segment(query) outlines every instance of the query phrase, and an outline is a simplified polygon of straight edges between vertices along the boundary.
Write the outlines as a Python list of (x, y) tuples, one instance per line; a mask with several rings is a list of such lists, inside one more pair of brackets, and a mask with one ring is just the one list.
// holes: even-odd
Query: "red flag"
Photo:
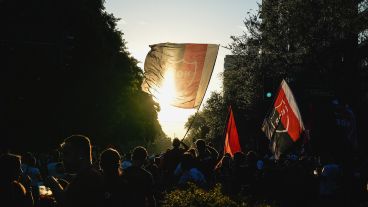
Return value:
[[(219, 45), (209, 44), (192, 44), (160, 43), (162, 44), (150, 45), (151, 49), (146, 58), (144, 65), (145, 72), (144, 74), (145, 78), (142, 85), (143, 90), (155, 96), (164, 96), (171, 105), (182, 108), (194, 108), (200, 105), (205, 94), (215, 63), (219, 47)], [(170, 92), (163, 90), (165, 81), (171, 81)]]
[(236, 126), (235, 121), (231, 107), (229, 109), (229, 116), (227, 126), (225, 142), (224, 147), (224, 153), (229, 153), (232, 157), (236, 152), (240, 152), (241, 150), (240, 144), (239, 142), (239, 138)]

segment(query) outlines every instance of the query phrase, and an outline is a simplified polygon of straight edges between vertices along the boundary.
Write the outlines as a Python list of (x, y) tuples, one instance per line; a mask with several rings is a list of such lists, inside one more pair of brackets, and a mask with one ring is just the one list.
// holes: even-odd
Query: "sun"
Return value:
[(175, 99), (176, 93), (176, 88), (174, 78), (174, 70), (172, 69), (168, 69), (164, 75), (164, 79), (162, 84), (161, 87), (156, 90), (156, 94), (154, 94), (154, 96), (156, 100), (160, 105), (161, 107), (164, 106), (172, 104)]
[(181, 138), (185, 133), (184, 126), (189, 116), (193, 114), (195, 110), (189, 109), (184, 109), (172, 106), (172, 104), (175, 100), (177, 93), (174, 76), (175, 78), (174, 69), (168, 69), (163, 77), (165, 77), (161, 86), (155, 90), (154, 89), (155, 93), (153, 93), (155, 101), (159, 103), (161, 109), (158, 115), (158, 120), (160, 123), (164, 132), (171, 138), (177, 137)]

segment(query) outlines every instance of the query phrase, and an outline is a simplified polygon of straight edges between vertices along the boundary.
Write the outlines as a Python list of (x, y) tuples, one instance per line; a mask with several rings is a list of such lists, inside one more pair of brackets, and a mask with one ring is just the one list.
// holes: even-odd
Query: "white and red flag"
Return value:
[(304, 130), (304, 126), (301, 115), (299, 109), (292, 92), (285, 80), (283, 80), (272, 108), (271, 112), (265, 119), (263, 123), (262, 129), (265, 133), (272, 143), (272, 148), (277, 158), (282, 154), (287, 152), (296, 141), (300, 138), (301, 134)]
[[(142, 90), (155, 96), (162, 96), (166, 97), (171, 96), (169, 102), (171, 105), (182, 108), (194, 108), (200, 105), (207, 89), (212, 73), (218, 53), (219, 45), (211, 44), (187, 44), (165, 43), (151, 45), (151, 51), (147, 54), (144, 66), (144, 80), (142, 84)], [(162, 91), (163, 86), (167, 81), (171, 81), (170, 87), (167, 91)]]

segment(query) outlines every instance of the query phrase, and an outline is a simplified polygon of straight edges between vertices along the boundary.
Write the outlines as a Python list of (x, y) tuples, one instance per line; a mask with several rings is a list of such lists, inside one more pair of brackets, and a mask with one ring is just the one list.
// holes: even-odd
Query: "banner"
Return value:
[[(219, 45), (209, 44), (187, 44), (165, 43), (151, 45), (151, 51), (147, 54), (144, 66), (144, 80), (142, 86), (142, 90), (156, 97), (159, 96), (168, 97), (171, 105), (182, 108), (194, 108), (200, 105), (207, 89), (208, 84), (210, 80), (218, 52)], [(165, 82), (172, 82), (169, 87), (170, 93), (166, 91), (162, 91), (162, 87)]]
[(262, 126), (262, 130), (270, 140), (272, 144), (272, 148), (277, 158), (284, 153), (288, 151), (295, 141), (296, 142), (299, 138), (304, 129), (304, 125), (296, 102), (293, 95), (291, 90), (285, 80), (283, 80), (272, 108), (271, 112), (265, 119)]
[(240, 152), (241, 150), (238, 133), (236, 126), (234, 116), (231, 107), (229, 109), (229, 115), (227, 125), (225, 141), (224, 146), (224, 153), (229, 153), (232, 157), (236, 152)]

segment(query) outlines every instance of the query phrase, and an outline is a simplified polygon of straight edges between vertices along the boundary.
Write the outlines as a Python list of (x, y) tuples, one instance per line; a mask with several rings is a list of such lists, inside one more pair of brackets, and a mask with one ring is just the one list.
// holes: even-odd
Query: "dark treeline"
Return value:
[(0, 1), (0, 36), (1, 106), (1, 144), (13, 149), (26, 150), (41, 150), (55, 146), (66, 136), (76, 133), (83, 133), (96, 138), (96, 144), (103, 145), (107, 143), (112, 143), (119, 146), (123, 144), (128, 149), (139, 144), (144, 146), (157, 140), (165, 137), (157, 120), (158, 105), (153, 101), (151, 97), (141, 91), (140, 86), (143, 78), (142, 71), (137, 65), (137, 61), (128, 53), (122, 32), (116, 28), (117, 18), (105, 11), (103, 0), (34, 1), (12, 0)]
[[(353, 121), (341, 117), (341, 111), (351, 110), (355, 115), (357, 140), (361, 151), (365, 151), (367, 145), (365, 129), (368, 115), (367, 104), (368, 81), (367, 68), (367, 27), (368, 17), (366, 1), (345, 1), (341, 0), (313, 1), (283, 1), (263, 0), (257, 11), (248, 14), (244, 21), (245, 30), (243, 35), (232, 37), (233, 41), (228, 47), (233, 53), (226, 57), (223, 76), (223, 94), (214, 93), (197, 117), (188, 137), (195, 139), (203, 137), (221, 147), (224, 139), (224, 129), (227, 107), (232, 105), (243, 149), (257, 149), (257, 151), (268, 151), (268, 141), (261, 130), (261, 126), (264, 118), (271, 107), (282, 78), (288, 82), (296, 98), (307, 130), (308, 130), (313, 151), (333, 150), (337, 154), (354, 148), (351, 143), (347, 143), (346, 134), (353, 131)], [(188, 127), (193, 117), (188, 120)], [(350, 125), (341, 127), (342, 123)]]

